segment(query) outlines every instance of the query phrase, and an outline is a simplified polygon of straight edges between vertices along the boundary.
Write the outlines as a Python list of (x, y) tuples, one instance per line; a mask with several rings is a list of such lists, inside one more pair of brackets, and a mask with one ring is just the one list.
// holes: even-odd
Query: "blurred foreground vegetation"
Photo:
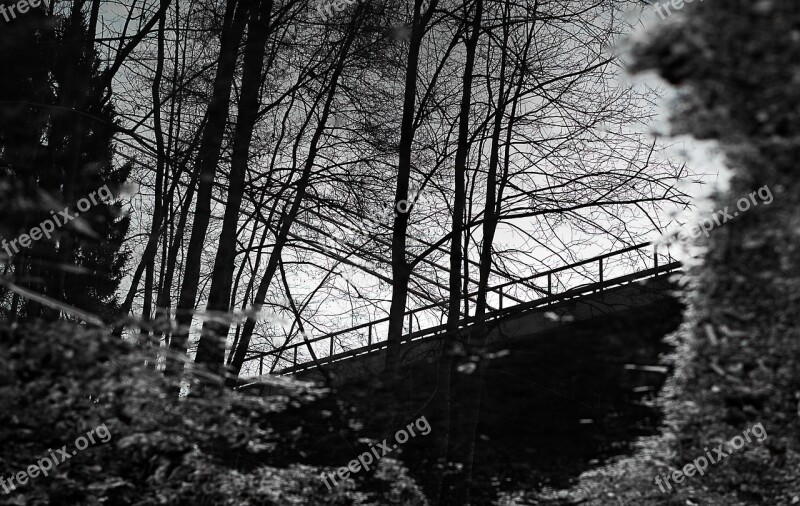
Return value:
[(318, 475), (342, 465), (335, 452), (357, 446), (359, 424), (352, 412), (322, 389), (290, 381), (275, 383), (282, 394), (256, 398), (225, 390), (208, 391), (207, 396), (176, 399), (172, 388), (160, 373), (146, 366), (143, 357), (131, 346), (106, 332), (65, 322), (0, 327), (0, 421), (0, 477), (15, 474), (65, 444), (74, 449), (73, 439), (104, 423), (112, 435), (110, 442), (91, 445), (54, 469), (47, 478), (40, 476), (8, 495), (0, 495), (0, 504), (33, 505), (152, 505), (424, 504), (424, 498), (396, 461), (389, 458), (381, 459), (376, 473), (361, 473), (330, 492)]

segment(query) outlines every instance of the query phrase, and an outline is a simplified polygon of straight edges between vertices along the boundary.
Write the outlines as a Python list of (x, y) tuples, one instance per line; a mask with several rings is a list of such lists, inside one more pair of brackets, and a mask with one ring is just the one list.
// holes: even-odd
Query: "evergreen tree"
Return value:
[[(50, 237), (33, 241), (28, 248), (3, 244), (2, 255), (11, 254), (11, 270), (16, 284), (55, 300), (107, 317), (115, 314), (117, 303), (115, 295), (127, 256), (120, 249), (130, 221), (122, 215), (120, 202), (114, 197), (103, 203), (99, 198), (86, 211), (76, 209), (76, 203), (102, 188), (105, 195), (116, 195), (131, 171), (130, 164), (115, 166), (113, 162), (113, 136), (116, 129), (114, 109), (101, 89), (102, 75), (92, 33), (77, 5), (72, 15), (62, 19), (50, 16), (41, 8), (17, 17), (0, 36), (0, 62), (7, 76), (0, 85), (0, 163), (6, 192), (14, 192), (14, 198), (5, 201), (4, 226), (1, 230), (8, 243), (47, 220), (59, 221)], [(28, 298), (24, 302), (7, 292), (4, 306), (11, 317), (58, 317), (60, 310)], [(71, 217), (77, 210), (80, 217), (68, 222), (59, 212), (66, 210)]]

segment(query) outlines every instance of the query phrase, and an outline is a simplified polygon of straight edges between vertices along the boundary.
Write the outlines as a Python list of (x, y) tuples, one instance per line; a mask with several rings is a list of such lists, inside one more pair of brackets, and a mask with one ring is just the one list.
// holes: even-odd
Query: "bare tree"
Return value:
[[(223, 135), (229, 112), (230, 94), (235, 72), (239, 43), (242, 37), (248, 13), (248, 7), (243, 3), (238, 3), (234, 0), (227, 0), (220, 46), (220, 53), (212, 98), (209, 104), (206, 122), (196, 162), (199, 176), (196, 207), (176, 313), (178, 326), (171, 339), (170, 348), (174, 353), (185, 353), (189, 331), (195, 307), (200, 275), (200, 265), (208, 224), (210, 219), (212, 191), (223, 140)], [(166, 372), (171, 375), (178, 375), (183, 367), (183, 362), (176, 359), (169, 359)]]

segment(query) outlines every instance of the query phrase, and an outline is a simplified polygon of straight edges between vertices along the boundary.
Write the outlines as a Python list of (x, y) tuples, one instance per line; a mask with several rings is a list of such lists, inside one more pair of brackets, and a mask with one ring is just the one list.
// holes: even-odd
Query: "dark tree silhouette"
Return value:
[[(5, 221), (16, 225), (15, 229), (3, 231), (9, 241), (32, 230), (45, 220), (56, 221), (53, 232), (12, 253), (13, 277), (18, 285), (49, 298), (52, 302), (29, 299), (23, 304), (16, 296), (10, 306), (10, 317), (59, 317), (63, 308), (58, 302), (110, 318), (117, 312), (116, 294), (127, 255), (119, 250), (128, 231), (129, 219), (121, 214), (122, 204), (113, 198), (129, 175), (131, 164), (117, 165), (113, 159), (113, 138), (117, 131), (114, 107), (103, 93), (105, 80), (93, 42), (91, 24), (76, 6), (68, 18), (49, 17), (40, 9), (18, 18), (2, 36), (2, 66), (9, 79), (4, 81), (2, 93), (6, 98), (0, 105), (3, 133), (0, 137), (0, 158), (4, 174), (21, 184), (20, 198), (13, 204), (21, 214), (18, 219)], [(58, 212), (76, 213), (76, 203), (95, 195), (89, 209), (78, 211), (80, 216), (70, 221)], [(97, 198), (100, 189), (107, 201)]]

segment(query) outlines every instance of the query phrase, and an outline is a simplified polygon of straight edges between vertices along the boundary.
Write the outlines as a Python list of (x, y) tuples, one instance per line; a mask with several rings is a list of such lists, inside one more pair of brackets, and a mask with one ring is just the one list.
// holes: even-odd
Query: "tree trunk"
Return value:
[[(228, 384), (232, 385), (238, 376), (245, 359), (255, 326), (257, 316), (265, 301), (267, 292), (279, 265), (283, 248), (287, 241), (290, 230), (298, 214), (304, 198), (318, 150), (318, 145), (326, 126), (337, 87), (338, 81), (344, 68), (346, 59), (356, 35), (357, 27), (353, 25), (349, 32), (332, 76), (330, 85), (320, 118), (310, 143), (308, 156), (297, 184), (297, 190), (291, 205), (282, 222), (263, 277), (256, 292), (254, 304), (255, 308), (254, 314), (249, 315), (243, 327), (238, 345), (231, 366), (231, 374)], [(362, 10), (360, 5), (354, 16), (359, 16)]]
[(489, 165), (487, 171), (486, 197), (484, 209), (485, 220), (483, 225), (482, 244), (479, 261), (479, 273), (478, 296), (475, 315), (479, 317), (485, 314), (486, 306), (486, 292), (488, 285), (491, 268), (491, 253), (494, 235), (496, 230), (498, 213), (496, 208), (497, 202), (497, 170), (499, 163), (500, 137), (502, 129), (502, 124), (506, 105), (505, 88), (506, 81), (505, 77), (507, 57), (506, 48), (509, 34), (508, 29), (504, 29), (504, 38), (501, 50), (500, 83), (497, 93), (497, 103), (491, 141)]
[(215, 79), (213, 94), (208, 108), (207, 119), (196, 162), (199, 178), (196, 209), (184, 269), (184, 275), (176, 311), (178, 326), (170, 342), (170, 353), (167, 358), (166, 375), (178, 376), (183, 371), (183, 362), (176, 355), (186, 353), (189, 331), (195, 306), (199, 283), (201, 262), (204, 243), (210, 218), (213, 185), (228, 116), (231, 90), (234, 78), (239, 43), (242, 37), (249, 8), (243, 3), (237, 5), (236, 0), (228, 0), (226, 6), (225, 20), (221, 37), (220, 58)]
[[(153, 241), (156, 250), (163, 220), (163, 193), (164, 178), (166, 167), (166, 156), (161, 118), (161, 106), (160, 89), (164, 65), (164, 46), (165, 16), (161, 16), (158, 25), (157, 57), (156, 70), (152, 86), (154, 134), (156, 141), (156, 176), (154, 196), (154, 211), (151, 224), (150, 236), (147, 247)], [(152, 315), (152, 305), (156, 251), (153, 251), (146, 261), (144, 295), (144, 300), (142, 314), (142, 320), (146, 325)], [(144, 330), (141, 337), (147, 341), (147, 345), (153, 344), (149, 341), (150, 330)]]
[[(411, 169), (411, 153), (414, 136), (414, 125), (416, 105), (417, 77), (421, 44), (426, 31), (426, 26), (438, 1), (432, 0), (426, 13), (420, 16), (422, 0), (415, 0), (414, 26), (412, 30), (406, 71), (401, 136), (398, 149), (399, 153), (398, 170), (395, 194), (395, 209), (399, 202), (408, 200)], [(399, 375), (400, 367), (400, 349), (403, 332), (403, 322), (411, 270), (406, 258), (406, 239), (409, 217), (409, 213), (396, 213), (393, 228), (391, 252), (392, 282), (392, 299), (390, 307), (385, 368), (387, 373), (395, 377)]]
[(478, 38), (480, 31), (480, 18), (482, 11), (482, 0), (477, 0), (473, 31), (466, 43), (466, 62), (462, 80), (462, 95), (459, 118), (459, 130), (454, 167), (455, 176), (454, 183), (454, 200), (452, 222), (452, 233), (450, 253), (449, 296), (447, 328), (449, 332), (457, 329), (460, 315), (461, 279), (461, 267), (464, 256), (462, 245), (464, 216), (466, 207), (466, 175), (470, 141), (469, 136), (469, 119), (471, 108), (471, 96), (473, 76), (473, 69)]
[[(472, 454), (474, 450), (474, 434), (468, 430), (472, 425), (471, 420), (477, 420), (477, 413), (469, 409), (462, 413), (462, 409), (452, 401), (459, 389), (458, 359), (453, 348), (454, 339), (459, 326), (461, 285), (461, 268), (468, 251), (462, 244), (462, 238), (466, 236), (464, 229), (464, 218), (466, 207), (466, 174), (470, 143), (469, 126), (474, 61), (481, 28), (483, 0), (476, 0), (471, 33), (466, 42), (466, 59), (462, 82), (462, 96), (460, 109), (458, 143), (455, 158), (455, 180), (450, 257), (449, 301), (447, 326), (448, 338), (443, 344), (444, 350), (439, 371), (450, 376), (444, 385), (440, 384), (445, 396), (448, 416), (447, 425), (446, 462), (454, 461), (463, 463), (462, 471), (457, 474), (446, 474), (440, 487), (439, 504), (469, 504), (472, 467)], [(474, 407), (472, 400), (463, 399), (469, 407)], [(465, 24), (469, 12), (465, 6)]]
[[(248, 38), (245, 48), (243, 73), (237, 123), (235, 131), (226, 208), (218, 244), (207, 305), (208, 311), (230, 312), (230, 298), (235, 264), (237, 231), (253, 132), (258, 116), (259, 94), (273, 0), (262, 0), (259, 4), (253, 6), (248, 24)], [(220, 374), (224, 373), (225, 348), (230, 322), (219, 319), (205, 322), (198, 346), (195, 362), (206, 365), (209, 370)]]
[[(175, 237), (166, 257), (169, 264), (166, 269), (168, 279), (161, 278), (159, 293), (155, 308), (157, 317), (163, 316), (164, 310), (170, 303), (171, 287), (178, 250), (186, 223), (189, 209), (193, 198), (198, 175), (196, 166), (195, 172), (191, 175), (185, 200), (181, 213)], [(156, 255), (158, 248), (158, 239), (166, 223), (161, 223), (156, 231), (151, 228), (150, 236), (141, 260), (132, 278), (131, 285), (120, 310), (121, 319), (113, 329), (113, 335), (119, 337), (123, 333), (125, 318), (131, 309), (143, 273), (147, 264)], [(184, 161), (176, 172), (175, 177), (166, 194), (167, 201), (172, 201), (180, 176), (188, 162)], [(166, 206), (162, 205), (162, 222), (166, 219)], [(193, 149), (199, 136), (196, 136), (188, 150)], [(205, 118), (201, 124), (201, 130), (206, 122)]]

